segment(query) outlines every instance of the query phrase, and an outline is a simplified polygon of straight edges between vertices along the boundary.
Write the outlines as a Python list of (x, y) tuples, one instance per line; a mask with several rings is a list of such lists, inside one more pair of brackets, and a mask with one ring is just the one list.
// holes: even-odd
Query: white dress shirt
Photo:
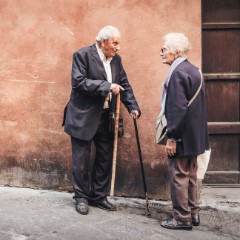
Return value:
[[(106, 59), (105, 55), (103, 53), (100, 48), (99, 49), (97, 42), (96, 44), (97, 51), (99, 55), (99, 56), (103, 63), (104, 68), (107, 76), (107, 81), (110, 83), (112, 83), (112, 78), (111, 65), (110, 65), (112, 58)], [(105, 100), (104, 104), (104, 108), (109, 108), (108, 100)], [(110, 92), (109, 97), (111, 100), (111, 94)]]

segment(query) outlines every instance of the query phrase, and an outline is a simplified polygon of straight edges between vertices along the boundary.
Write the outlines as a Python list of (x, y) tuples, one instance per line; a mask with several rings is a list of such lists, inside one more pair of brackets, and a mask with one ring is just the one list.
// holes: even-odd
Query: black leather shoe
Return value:
[(200, 224), (200, 218), (199, 214), (191, 214), (192, 221), (192, 225), (195, 226), (199, 226)]
[(76, 202), (76, 211), (81, 214), (86, 215), (87, 215), (89, 211), (88, 202), (86, 199), (77, 199)]
[(161, 225), (163, 227), (168, 229), (179, 230), (192, 230), (192, 223), (190, 222), (184, 222), (178, 221), (171, 217), (167, 220), (162, 222)]
[(105, 198), (106, 199), (95, 201), (91, 201), (91, 205), (92, 203), (93, 205), (105, 210), (111, 211), (115, 211), (117, 210), (116, 206), (111, 203)]

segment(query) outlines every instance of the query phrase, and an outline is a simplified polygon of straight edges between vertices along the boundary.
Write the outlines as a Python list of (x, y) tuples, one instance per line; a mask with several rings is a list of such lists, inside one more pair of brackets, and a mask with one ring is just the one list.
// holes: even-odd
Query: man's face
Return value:
[(120, 37), (115, 37), (111, 38), (107, 40), (102, 40), (101, 43), (101, 49), (103, 53), (106, 57), (106, 58), (110, 58), (116, 55), (116, 54), (120, 49)]
[(167, 46), (165, 45), (163, 45), (162, 49), (161, 47), (161, 51), (160, 55), (162, 58), (162, 63), (165, 64), (171, 65), (175, 59), (176, 55), (177, 54), (170, 53), (170, 52)]

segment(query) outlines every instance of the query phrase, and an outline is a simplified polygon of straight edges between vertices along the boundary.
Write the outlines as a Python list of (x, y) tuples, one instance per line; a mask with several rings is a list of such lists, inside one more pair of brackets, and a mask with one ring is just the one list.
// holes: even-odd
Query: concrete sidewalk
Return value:
[(149, 201), (152, 218), (147, 218), (145, 214), (145, 201), (140, 199), (122, 198), (108, 199), (118, 205), (118, 212), (110, 212), (93, 207), (90, 207), (89, 215), (85, 216), (79, 214), (75, 211), (74, 202), (71, 193), (8, 187), (0, 187), (0, 240), (106, 240), (167, 240), (176, 239), (180, 240), (184, 239), (203, 240), (209, 239), (214, 240), (240, 239), (240, 188), (203, 188), (202, 197), (201, 226), (195, 227), (190, 231), (168, 230), (160, 227), (160, 221), (165, 219), (171, 211), (171, 202)]

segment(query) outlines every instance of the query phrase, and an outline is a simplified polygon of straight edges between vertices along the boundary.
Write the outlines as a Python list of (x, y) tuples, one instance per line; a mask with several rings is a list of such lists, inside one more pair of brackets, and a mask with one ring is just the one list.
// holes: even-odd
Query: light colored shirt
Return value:
[[(101, 60), (102, 60), (103, 64), (107, 77), (107, 81), (110, 83), (112, 83), (112, 76), (111, 65), (110, 65), (112, 58), (106, 59), (106, 57), (98, 46), (97, 42), (95, 45), (96, 45), (97, 51)], [(109, 103), (108, 99), (112, 100), (111, 99), (111, 93), (109, 93), (109, 95), (106, 99), (104, 103), (104, 107), (103, 107), (104, 109), (109, 108)]]
[(102, 60), (104, 67), (105, 70), (107, 75), (107, 81), (110, 83), (112, 83), (112, 78), (111, 65), (110, 65), (112, 58), (106, 59), (105, 55), (103, 53), (100, 48), (99, 49), (97, 42), (96, 45), (97, 51), (99, 55), (101, 60)]

